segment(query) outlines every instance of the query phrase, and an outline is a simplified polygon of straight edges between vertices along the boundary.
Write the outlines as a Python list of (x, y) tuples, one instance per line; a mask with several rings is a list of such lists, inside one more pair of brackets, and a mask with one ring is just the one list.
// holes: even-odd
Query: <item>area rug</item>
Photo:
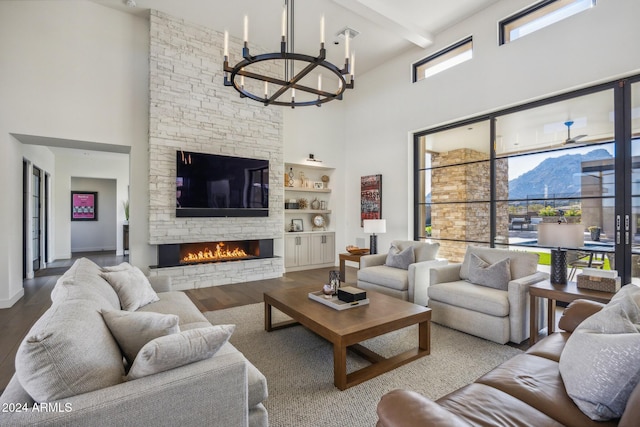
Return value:
[[(340, 391), (333, 384), (333, 354), (331, 344), (301, 326), (270, 332), (264, 331), (264, 305), (260, 303), (204, 313), (213, 324), (237, 324), (230, 341), (267, 377), (269, 396), (265, 403), (269, 416), (269, 424), (273, 427), (313, 427), (374, 426), (377, 420), (376, 405), (383, 394), (396, 388), (411, 389), (434, 400), (469, 383), (501, 363), (522, 352), (515, 348), (498, 344), (434, 324), (431, 330), (431, 354), (344, 391)], [(387, 358), (417, 345), (417, 327), (416, 325), (363, 342), (365, 346)], [(348, 372), (367, 366), (368, 362), (348, 351)], [(274, 322), (289, 318), (274, 308)]]

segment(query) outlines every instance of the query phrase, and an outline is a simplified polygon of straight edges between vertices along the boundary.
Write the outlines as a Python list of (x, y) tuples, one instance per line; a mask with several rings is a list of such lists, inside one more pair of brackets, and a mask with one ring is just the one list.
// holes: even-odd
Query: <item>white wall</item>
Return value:
[[(54, 249), (55, 259), (68, 259), (75, 250), (72, 246), (73, 225), (79, 224), (70, 220), (71, 190), (97, 191), (89, 188), (79, 188), (72, 185), (75, 178), (88, 178), (110, 180), (116, 180), (116, 193), (114, 197), (117, 202), (113, 209), (116, 224), (111, 225), (111, 232), (116, 238), (116, 242), (112, 245), (118, 254), (122, 255), (122, 231), (121, 226), (125, 218), (122, 202), (128, 198), (129, 176), (129, 155), (113, 153), (97, 153), (83, 150), (57, 149), (53, 149), (56, 154), (55, 183), (54, 189), (55, 201), (54, 207), (56, 236)], [(131, 217), (138, 216), (138, 212), (130, 209)]]
[[(633, 0), (599, 1), (596, 7), (504, 46), (497, 46), (497, 21), (531, 4), (531, 0), (503, 0), (437, 36), (435, 45), (427, 50), (414, 49), (370, 72), (359, 77), (354, 90), (345, 95), (345, 158), (346, 242), (352, 242), (359, 237), (366, 237), (356, 222), (359, 212), (359, 176), (377, 173), (383, 174), (383, 217), (387, 219), (387, 233), (379, 236), (378, 247), (385, 248), (393, 238), (412, 238), (412, 132), (444, 123), (582, 87), (640, 72), (640, 50), (633, 45), (640, 37), (640, 27), (637, 22), (640, 12), (640, 2)], [(474, 37), (474, 58), (450, 70), (415, 84), (411, 83), (411, 64), (469, 35)], [(302, 128), (325, 122), (325, 118), (316, 112), (317, 116), (295, 126)], [(300, 150), (306, 149), (305, 139), (295, 144), (305, 144)], [(310, 140), (309, 148), (319, 141)], [(292, 142), (286, 139), (286, 147)]]
[(95, 221), (71, 221), (71, 252), (115, 251), (117, 247), (118, 237), (122, 237), (121, 224), (118, 228), (117, 213), (122, 209), (117, 202), (117, 181), (112, 179), (77, 178), (71, 177), (71, 191), (86, 191), (97, 192), (97, 205), (95, 210), (97, 217)]
[[(148, 159), (148, 22), (144, 19), (85, 1), (59, 1), (51, 2), (23, 0), (19, 2), (0, 2), (0, 94), (0, 145), (3, 154), (0, 163), (0, 179), (6, 183), (17, 183), (2, 189), (4, 204), (0, 217), (4, 224), (20, 224), (22, 216), (22, 146), (10, 133), (33, 135), (108, 144), (131, 146), (131, 195), (131, 211), (138, 213), (131, 221), (131, 262), (144, 267), (155, 255), (147, 243)], [(3, 227), (0, 233), (0, 306), (13, 302), (22, 291), (22, 227), (17, 226)]]

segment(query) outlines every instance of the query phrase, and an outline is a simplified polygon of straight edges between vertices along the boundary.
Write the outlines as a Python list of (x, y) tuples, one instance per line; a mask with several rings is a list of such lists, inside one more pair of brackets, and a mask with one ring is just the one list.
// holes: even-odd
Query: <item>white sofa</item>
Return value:
[(428, 305), (427, 289), (430, 281), (429, 271), (432, 267), (446, 265), (446, 260), (436, 258), (440, 243), (433, 243), (414, 241), (405, 241), (395, 240), (390, 243), (401, 251), (412, 245), (414, 249), (414, 262), (409, 265), (407, 269), (389, 267), (386, 263), (388, 253), (381, 254), (367, 255), (360, 258), (360, 268), (357, 274), (357, 284), (359, 288), (372, 290), (424, 306)]
[[(503, 344), (510, 341), (518, 344), (529, 337), (529, 285), (548, 279), (549, 274), (537, 271), (539, 255), (531, 252), (472, 246), (468, 246), (463, 262), (430, 269), (429, 306), (432, 310), (432, 321), (470, 334)], [(470, 265), (473, 254), (489, 264), (493, 264), (509, 258), (510, 278), (505, 284), (506, 290), (474, 284), (470, 279)], [(543, 313), (547, 304), (541, 303), (538, 318), (541, 322), (539, 328), (544, 327), (546, 317)]]
[[(120, 300), (111, 285), (100, 276), (101, 268), (91, 261), (83, 258), (75, 262), (69, 271), (59, 279), (51, 295), (52, 305), (34, 325), (25, 340), (39, 339), (56, 362), (27, 374), (29, 352), (22, 349), (24, 342), (16, 357), (16, 372), (0, 398), (0, 407), (8, 409), (0, 413), (0, 425), (131, 426), (147, 425), (160, 426), (268, 426), (267, 412), (262, 403), (267, 397), (266, 379), (240, 352), (227, 342), (211, 357), (179, 367), (128, 381), (124, 379), (123, 354), (103, 318), (101, 310), (120, 310)], [(212, 326), (183, 292), (170, 292), (170, 281), (161, 279), (150, 280), (160, 300), (143, 306), (138, 311), (178, 315), (180, 332)], [(62, 390), (67, 397), (51, 401), (35, 402), (26, 390), (41, 392), (50, 387), (60, 389), (62, 383), (69, 390)], [(98, 384), (109, 381), (113, 384), (102, 387)], [(34, 381), (43, 385), (34, 390)]]

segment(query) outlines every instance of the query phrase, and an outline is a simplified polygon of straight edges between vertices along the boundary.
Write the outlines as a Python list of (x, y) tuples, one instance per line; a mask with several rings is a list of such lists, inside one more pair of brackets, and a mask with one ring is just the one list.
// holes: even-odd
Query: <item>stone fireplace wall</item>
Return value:
[[(284, 162), (283, 131), (283, 117), (281, 108), (267, 107), (247, 99), (242, 99), (234, 89), (223, 85), (223, 34), (152, 10), (150, 14), (150, 41), (149, 182), (149, 244), (156, 244), (272, 238), (281, 241), (284, 216), (283, 166)], [(269, 217), (263, 218), (175, 218), (175, 199), (176, 150), (181, 150), (270, 160)], [(284, 269), (281, 253), (275, 258), (150, 270), (152, 275), (171, 275), (175, 289), (186, 289), (279, 277)], [(231, 38), (229, 49), (232, 63), (240, 59), (241, 41)]]

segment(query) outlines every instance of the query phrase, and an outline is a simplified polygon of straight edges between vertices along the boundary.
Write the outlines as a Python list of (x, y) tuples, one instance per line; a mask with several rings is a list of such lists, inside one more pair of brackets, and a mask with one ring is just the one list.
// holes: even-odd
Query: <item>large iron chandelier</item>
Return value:
[[(294, 52), (294, 0), (285, 0), (282, 17), (281, 51), (251, 56), (248, 43), (248, 17), (244, 16), (244, 42), (242, 52), (242, 60), (233, 66), (229, 66), (229, 36), (226, 30), (224, 34), (224, 86), (232, 86), (240, 93), (240, 97), (246, 97), (267, 105), (277, 105), (294, 107), (313, 105), (320, 106), (324, 103), (334, 100), (341, 100), (345, 90), (354, 88), (354, 57), (350, 51), (351, 30), (347, 28), (339, 34), (344, 36), (345, 44), (345, 62), (342, 69), (326, 60), (324, 16), (320, 19), (320, 51), (317, 57)], [(335, 92), (327, 87), (333, 86), (333, 82), (325, 81), (323, 86), (323, 75), (330, 77), (334, 75), (337, 84)], [(317, 85), (312, 76), (317, 74)], [(296, 100), (296, 91), (300, 96)]]

